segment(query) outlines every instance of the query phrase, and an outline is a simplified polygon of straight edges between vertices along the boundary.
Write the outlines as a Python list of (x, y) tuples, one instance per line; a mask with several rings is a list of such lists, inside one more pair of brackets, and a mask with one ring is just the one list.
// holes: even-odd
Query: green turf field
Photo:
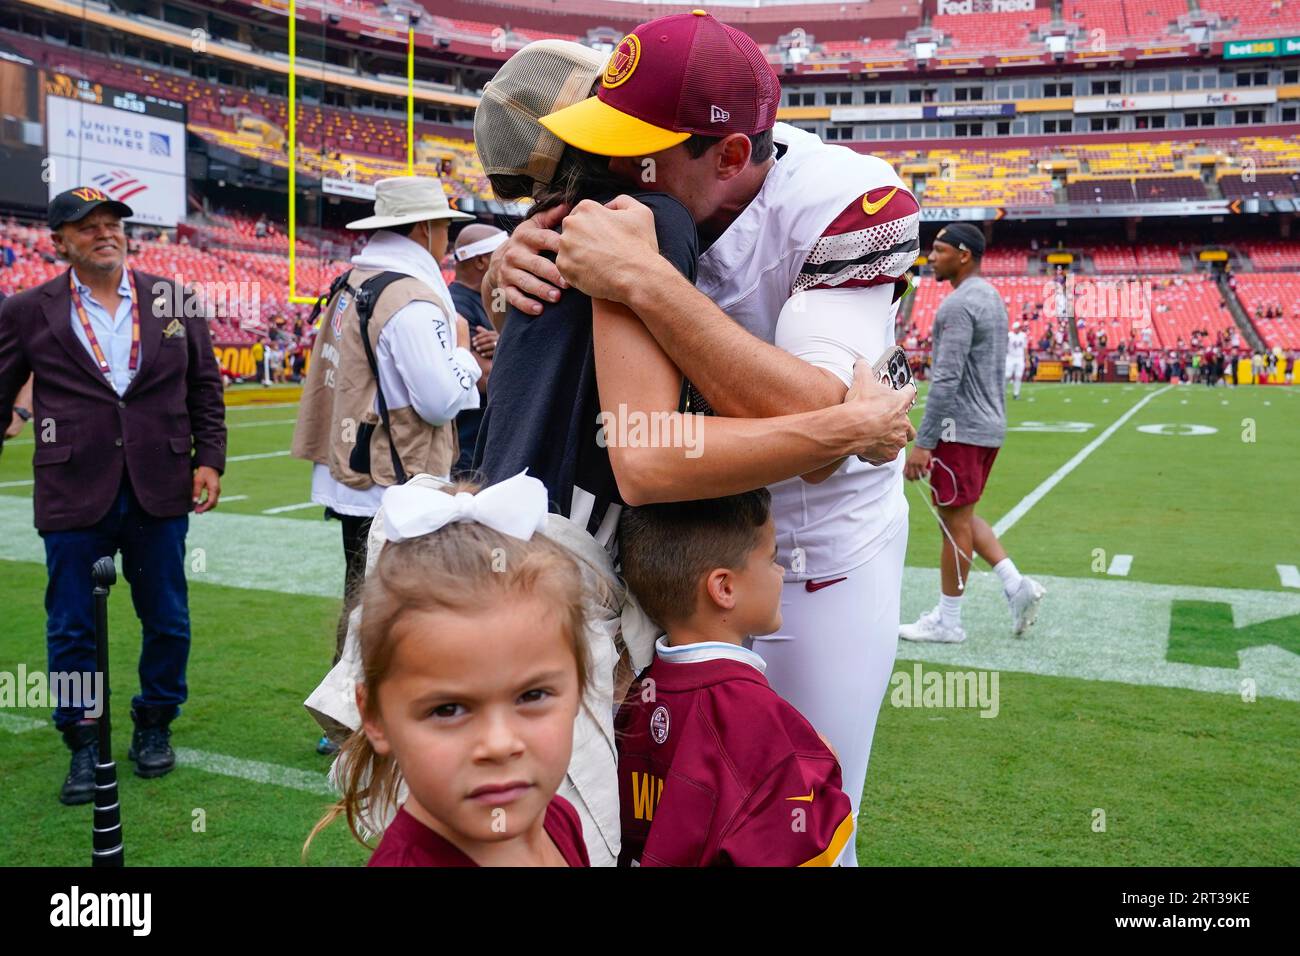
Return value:
[[(998, 526), (1016, 563), (1049, 588), (1038, 622), (1023, 641), (1012, 637), (995, 576), (976, 572), (966, 593), (967, 644), (956, 647), (905, 644), (877, 731), (858, 837), (861, 861), (879, 864), (1300, 864), (1295, 745), (1300, 716), (1300, 544), (1295, 537), (1300, 399), (1296, 388), (1029, 384), (1008, 409), (1010, 429), (979, 512)], [(140, 865), (297, 864), (303, 839), (329, 800), (314, 725), (300, 704), (329, 664), (341, 577), (338, 531), (308, 500), (308, 466), (288, 457), (295, 407), (279, 403), (230, 408), (230, 459), (218, 512), (191, 518), (191, 700), (174, 729), (182, 767), (156, 781), (120, 776), (128, 863)], [(90, 807), (63, 808), (56, 796), (68, 760), (44, 710), (0, 709), (5, 786), (0, 789), (0, 865), (81, 865), (89, 858)], [(0, 671), (44, 668), (42, 546), (31, 524), (31, 431), (0, 455)], [(976, 707), (899, 706), (918, 665), (929, 672), (998, 674), (996, 717), (984, 718)], [(911, 524), (902, 613), (911, 620), (936, 602), (939, 532), (916, 491), (910, 488)], [(138, 640), (126, 587), (118, 586), (111, 601), (117, 756), (125, 755)], [(339, 824), (316, 842), (312, 863), (359, 864), (366, 858)]]

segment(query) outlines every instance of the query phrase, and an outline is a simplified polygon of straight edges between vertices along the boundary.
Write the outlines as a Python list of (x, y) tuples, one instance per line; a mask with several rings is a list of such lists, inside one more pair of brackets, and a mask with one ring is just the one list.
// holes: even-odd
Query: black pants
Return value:
[(342, 538), (345, 561), (345, 574), (343, 606), (337, 626), (336, 649), (332, 664), (337, 664), (342, 655), (346, 640), (349, 616), (359, 597), (359, 592), (363, 584), (367, 559), (367, 542), (372, 518), (339, 514), (327, 509), (327, 516), (337, 518), (342, 526)]

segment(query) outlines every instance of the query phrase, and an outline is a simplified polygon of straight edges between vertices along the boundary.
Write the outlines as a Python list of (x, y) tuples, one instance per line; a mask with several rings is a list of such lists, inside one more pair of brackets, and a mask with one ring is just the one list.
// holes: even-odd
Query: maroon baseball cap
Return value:
[(752, 135), (773, 127), (780, 98), (779, 82), (758, 45), (743, 32), (722, 23), (701, 9), (690, 13), (668, 16), (641, 25), (621, 40), (605, 65), (597, 95), (539, 119), (542, 125), (565, 143), (600, 156), (642, 156), (675, 146), (693, 134), (720, 136), (737, 133)]

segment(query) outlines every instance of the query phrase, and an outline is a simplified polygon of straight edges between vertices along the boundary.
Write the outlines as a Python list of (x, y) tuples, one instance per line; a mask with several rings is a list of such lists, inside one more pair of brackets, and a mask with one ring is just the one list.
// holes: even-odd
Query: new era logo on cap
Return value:
[(755, 135), (774, 126), (780, 95), (779, 81), (758, 45), (745, 34), (700, 10), (665, 17), (643, 24), (621, 40), (607, 62), (596, 96), (541, 118), (541, 124), (566, 143), (589, 152), (609, 156), (642, 156), (672, 147), (695, 134), (718, 136), (733, 134)]

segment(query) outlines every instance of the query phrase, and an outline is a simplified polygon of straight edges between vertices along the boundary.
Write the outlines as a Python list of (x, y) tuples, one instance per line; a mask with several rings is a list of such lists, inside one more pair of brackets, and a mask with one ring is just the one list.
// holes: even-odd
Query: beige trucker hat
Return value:
[(575, 42), (545, 38), (522, 47), (501, 68), (485, 88), (474, 118), (474, 141), (486, 175), (523, 175), (532, 179), (535, 188), (549, 184), (566, 144), (539, 124), (538, 119), (590, 97), (593, 85), (601, 74), (608, 56)]

